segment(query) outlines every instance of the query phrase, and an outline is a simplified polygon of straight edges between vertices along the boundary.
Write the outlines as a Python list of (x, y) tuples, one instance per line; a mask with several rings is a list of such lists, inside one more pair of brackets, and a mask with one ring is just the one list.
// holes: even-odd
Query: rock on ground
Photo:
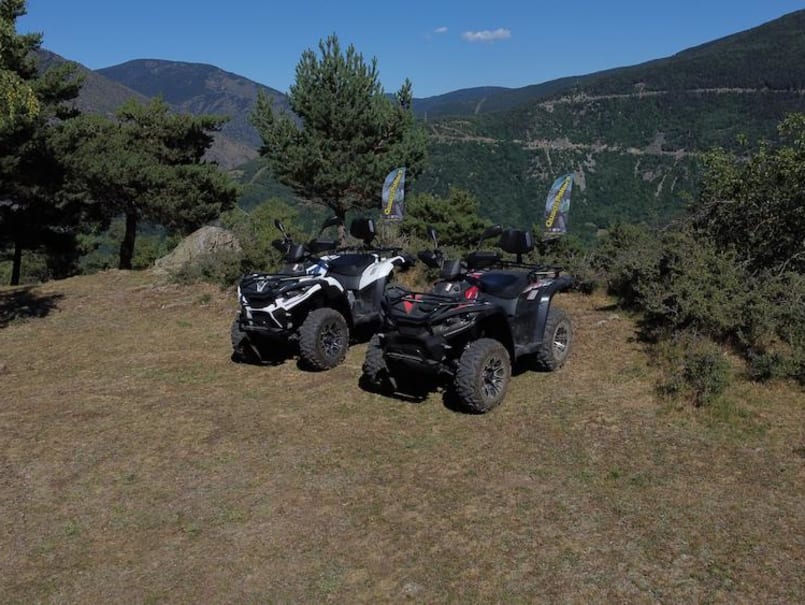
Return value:
[(220, 227), (206, 226), (199, 229), (188, 236), (171, 252), (165, 256), (155, 261), (154, 267), (157, 271), (174, 272), (179, 270), (200, 256), (213, 253), (231, 251), (241, 251), (241, 246), (236, 237), (232, 232)]

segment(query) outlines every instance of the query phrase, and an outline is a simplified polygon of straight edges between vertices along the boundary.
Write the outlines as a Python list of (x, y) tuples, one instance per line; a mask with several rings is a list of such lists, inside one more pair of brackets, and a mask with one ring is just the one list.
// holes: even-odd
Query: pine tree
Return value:
[(98, 116), (84, 116), (64, 126), (60, 138), (61, 152), (66, 157), (72, 181), (78, 192), (85, 191), (93, 203), (93, 215), (109, 220), (121, 214), (125, 216), (125, 232), (120, 246), (119, 269), (131, 269), (138, 222), (143, 221), (163, 225), (172, 230), (188, 232), (219, 216), (221, 212), (233, 206), (237, 196), (237, 188), (228, 176), (215, 165), (203, 161), (203, 155), (213, 141), (212, 132), (218, 130), (225, 119), (207, 115), (197, 116), (171, 113), (167, 104), (159, 98), (144, 105), (132, 100), (120, 107), (115, 121)]
[(8, 106), (7, 119), (0, 121), (0, 248), (10, 245), (13, 251), (11, 284), (19, 284), (22, 250), (61, 245), (78, 219), (77, 208), (72, 201), (61, 196), (64, 174), (60, 159), (55, 153), (51, 143), (51, 136), (57, 123), (75, 116), (76, 112), (68, 103), (78, 95), (81, 83), (75, 76), (75, 64), (66, 63), (39, 73), (36, 52), (41, 46), (41, 34), (17, 34), (15, 21), (26, 13), (24, 0), (0, 0), (0, 81), (6, 83), (1, 92)]
[(289, 92), (289, 104), (299, 121), (286, 114), (277, 114), (265, 94), (260, 96), (251, 120), (263, 139), (262, 153), (276, 177), (304, 199), (329, 207), (342, 219), (349, 210), (379, 206), (382, 183), (386, 175), (397, 166), (405, 166), (409, 176), (415, 176), (424, 168), (426, 137), (423, 130), (415, 121), (411, 107), (412, 95), (411, 83), (407, 79), (393, 99), (386, 96), (380, 83), (376, 58), (367, 64), (352, 44), (343, 52), (337, 37), (332, 35), (319, 43), (319, 55), (309, 49), (304, 52), (296, 68), (296, 79)]

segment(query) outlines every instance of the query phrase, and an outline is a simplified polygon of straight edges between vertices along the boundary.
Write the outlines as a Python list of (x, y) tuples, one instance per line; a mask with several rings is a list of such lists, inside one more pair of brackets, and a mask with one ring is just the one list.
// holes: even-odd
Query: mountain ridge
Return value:
[[(124, 85), (148, 97), (160, 96), (179, 111), (194, 114), (228, 115), (231, 119), (221, 128), (221, 133), (239, 147), (246, 160), (256, 157), (256, 151), (261, 143), (259, 136), (249, 121), (249, 116), (257, 100), (259, 91), (266, 94), (278, 109), (288, 110), (288, 98), (277, 90), (209, 64), (171, 61), (156, 59), (137, 59), (96, 71), (111, 80)], [(229, 160), (224, 162), (228, 168), (243, 162)]]
[[(633, 220), (661, 224), (671, 219), (697, 194), (701, 153), (714, 146), (736, 147), (736, 136), (745, 135), (753, 143), (774, 135), (776, 126), (788, 112), (805, 110), (805, 9), (767, 23), (660, 58), (632, 65), (515, 88), (490, 86), (462, 89), (414, 101), (414, 109), (424, 120), (430, 136), (429, 166), (413, 185), (414, 190), (444, 195), (452, 186), (466, 188), (479, 198), (482, 214), (496, 221), (529, 224), (537, 220), (539, 201), (558, 172), (576, 173), (573, 220), (578, 233), (587, 239), (617, 220)], [(275, 90), (208, 64), (138, 59), (100, 70), (96, 73), (141, 94), (161, 94), (180, 111), (233, 115), (213, 150), (227, 169), (256, 157), (260, 139), (247, 119), (259, 89), (273, 96), (278, 107), (287, 109), (287, 97)]]

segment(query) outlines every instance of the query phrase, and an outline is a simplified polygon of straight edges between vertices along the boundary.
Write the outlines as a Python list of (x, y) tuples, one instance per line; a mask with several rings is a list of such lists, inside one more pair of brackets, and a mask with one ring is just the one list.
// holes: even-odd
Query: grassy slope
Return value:
[(577, 346), (567, 366), (556, 374), (520, 373), (502, 407), (485, 417), (450, 412), (437, 394), (417, 405), (366, 393), (356, 386), (365, 345), (353, 347), (344, 365), (328, 373), (303, 373), (293, 361), (272, 368), (230, 363), (227, 330), (233, 315), (232, 296), (210, 287), (159, 286), (148, 273), (113, 272), (50, 283), (27, 293), (0, 288), (0, 313), (7, 317), (11, 298), (27, 296), (30, 310), (52, 308), (46, 316), (0, 327), (0, 602), (383, 602), (411, 596), (418, 602), (805, 602), (804, 411), (800, 394), (780, 385), (765, 388), (738, 381), (727, 396), (738, 411), (721, 421), (715, 412), (667, 408), (653, 399), (653, 374), (634, 338), (633, 322), (606, 309), (606, 299), (565, 296), (564, 305), (577, 321)]

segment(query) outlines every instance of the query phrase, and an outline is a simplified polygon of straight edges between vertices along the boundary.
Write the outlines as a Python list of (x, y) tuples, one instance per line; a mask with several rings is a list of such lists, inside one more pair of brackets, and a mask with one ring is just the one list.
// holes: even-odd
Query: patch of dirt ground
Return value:
[[(553, 374), (525, 371), (515, 376), (503, 406), (482, 417), (455, 413), (436, 392), (417, 404), (365, 392), (357, 385), (366, 344), (354, 345), (343, 365), (325, 374), (301, 371), (293, 360), (277, 366), (239, 365), (230, 360), (229, 327), (235, 313), (234, 294), (211, 287), (159, 283), (150, 273), (110, 271), (24, 290), (0, 288), (0, 308), (8, 311), (0, 329), (0, 603), (57, 603), (468, 602), (803, 603), (805, 598), (805, 400), (791, 384), (759, 385), (735, 379), (718, 411), (663, 403), (654, 396), (655, 379), (629, 318), (612, 310), (604, 296), (563, 295), (561, 303), (575, 321), (575, 348), (566, 366)], [(14, 300), (23, 300), (38, 312), (14, 312)]]

